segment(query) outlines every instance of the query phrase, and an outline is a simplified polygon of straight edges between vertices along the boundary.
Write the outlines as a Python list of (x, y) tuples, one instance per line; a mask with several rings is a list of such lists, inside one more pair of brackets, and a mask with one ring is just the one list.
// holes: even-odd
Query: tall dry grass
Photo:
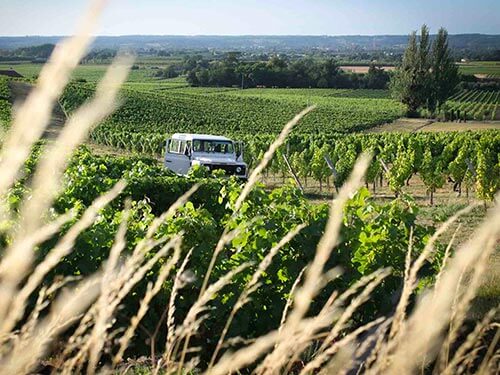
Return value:
[[(43, 359), (50, 355), (58, 358), (60, 365), (56, 372), (77, 373), (123, 372), (122, 361), (128, 346), (151, 301), (169, 277), (173, 279), (173, 290), (165, 310), (167, 338), (161, 354), (150, 366), (151, 372), (181, 373), (204, 368), (197, 355), (199, 349), (191, 347), (190, 339), (210, 313), (210, 300), (249, 264), (244, 264), (211, 283), (211, 272), (225, 246), (235, 235), (226, 229), (212, 255), (198, 299), (181, 322), (175, 322), (174, 315), (177, 294), (184, 284), (183, 276), (192, 252), (181, 258), (182, 232), (170, 238), (155, 238), (155, 232), (187, 201), (196, 188), (190, 190), (152, 224), (147, 234), (126, 258), (122, 253), (126, 245), (127, 206), (108, 259), (100, 271), (84, 280), (67, 279), (45, 286), (44, 277), (73, 249), (77, 236), (93, 223), (100, 209), (119, 195), (125, 184), (120, 183), (93, 203), (40, 264), (34, 264), (34, 250), (36, 246), (60, 231), (61, 227), (75, 216), (72, 212), (48, 222), (46, 214), (60, 188), (60, 178), (69, 155), (84, 138), (88, 129), (116, 108), (116, 95), (131, 62), (125, 58), (112, 65), (92, 100), (81, 108), (68, 122), (58, 138), (48, 146), (32, 182), (33, 196), (23, 202), (12, 244), (4, 250), (0, 265), (0, 374), (21, 374), (35, 371)], [(349, 373), (404, 374), (419, 373), (432, 364), (434, 373), (453, 374), (476, 368), (479, 373), (495, 373), (499, 368), (498, 333), (487, 348), (481, 363), (473, 368), (486, 329), (499, 329), (493, 313), (488, 314), (462, 342), (458, 341), (465, 317), (500, 232), (500, 207), (495, 206), (470, 240), (459, 248), (453, 257), (447, 252), (437, 284), (423, 293), (410, 313), (409, 304), (418, 280), (418, 272), (427, 257), (432, 256), (434, 242), (458, 216), (451, 218), (436, 234), (417, 261), (408, 260), (403, 292), (393, 316), (383, 317), (350, 331), (347, 326), (352, 316), (390, 272), (384, 269), (364, 278), (343, 293), (333, 292), (318, 314), (310, 315), (312, 299), (341, 271), (324, 268), (338, 242), (344, 206), (349, 197), (362, 185), (370, 156), (364, 156), (357, 163), (350, 178), (331, 204), (330, 217), (312, 262), (294, 283), (279, 329), (249, 342), (240, 337), (242, 344), (236, 351), (225, 350), (227, 332), (236, 315), (260, 286), (259, 279), (282, 247), (303, 228), (299, 226), (268, 252), (235, 304), (206, 370), (207, 374), (230, 374), (250, 368), (257, 374), (310, 373)], [(20, 167), (47, 125), (51, 109), (90, 42), (93, 25), (103, 1), (94, 1), (77, 34), (57, 47), (50, 61), (42, 72), (37, 86), (17, 113), (0, 151), (0, 195), (3, 202), (8, 190), (19, 177)], [(125, 332), (113, 332), (113, 322), (121, 303), (139, 281), (160, 261), (164, 263), (155, 282), (149, 285), (137, 311)], [(236, 203), (235, 212), (239, 209), (275, 152), (293, 128), (312, 108), (308, 108), (287, 124), (253, 172)], [(27, 312), (27, 299), (37, 294), (37, 304)], [(111, 360), (101, 360), (104, 348), (111, 350)], [(7, 206), (2, 205), (2, 218), (10, 217)], [(51, 352), (52, 344), (57, 342), (63, 351)], [(176, 273), (171, 276), (173, 268), (180, 263)], [(465, 274), (468, 282), (461, 283)], [(49, 310), (43, 318), (41, 312)], [(60, 338), (69, 329), (69, 334)]]

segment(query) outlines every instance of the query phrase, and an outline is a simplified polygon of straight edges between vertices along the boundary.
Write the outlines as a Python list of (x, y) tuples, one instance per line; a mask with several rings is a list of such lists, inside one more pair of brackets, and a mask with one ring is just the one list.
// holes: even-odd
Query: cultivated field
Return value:
[(465, 63), (459, 63), (460, 72), (464, 74), (474, 75), (478, 75), (485, 78), (500, 78), (500, 62), (496, 61), (473, 61)]
[[(456, 118), (471, 120), (496, 120), (500, 119), (500, 91), (496, 90), (464, 90), (459, 92), (448, 100), (443, 111), (445, 112), (449, 112), (453, 111)], [(452, 113), (446, 113), (444, 117), (453, 117)]]
[[(360, 74), (364, 74), (368, 73), (369, 67), (370, 66), (358, 66), (352, 65), (354, 66), (340, 66), (340, 70), (341, 69), (346, 72)], [(385, 71), (393, 71), (397, 68), (394, 66), (379, 66)]]
[[(0, 374), (45, 371), (72, 373), (101, 371), (159, 373), (163, 372), (225, 374), (241, 372), (307, 374), (339, 370), (384, 373), (415, 373), (426, 367), (439, 373), (497, 371), (494, 323), (498, 318), (498, 266), (498, 208), (493, 202), (500, 185), (500, 135), (496, 122), (436, 123), (425, 120), (400, 119), (405, 108), (380, 90), (190, 88), (183, 79), (155, 80), (152, 68), (142, 65), (127, 78), (119, 68), (104, 87), (95, 84), (105, 71), (104, 65), (84, 65), (66, 74), (73, 79), (60, 94), (57, 122), (67, 121), (66, 129), (59, 123), (48, 141), (36, 143), (46, 124), (33, 107), (24, 107), (14, 119), (17, 135), (2, 142), (0, 193), (9, 218), (0, 225), (2, 262), (0, 282), (8, 281), (3, 308)], [(245, 159), (253, 173), (245, 186), (238, 180), (211, 177), (207, 171), (196, 168), (188, 178), (176, 176), (159, 163), (168, 134), (185, 131), (228, 135), (245, 141)], [(475, 117), (490, 119), (498, 107), (498, 93), (462, 92), (450, 100), (448, 111), (461, 109)], [(0, 78), (0, 119), (6, 131), (10, 126), (13, 100), (27, 94), (27, 84)], [(19, 66), (30, 80), (40, 72), (32, 66)], [(54, 105), (42, 91), (41, 98), (47, 117)], [(302, 192), (290, 178), (289, 164), (304, 187)], [(289, 121), (310, 104), (315, 110)], [(88, 131), (91, 148), (79, 147)], [(112, 104), (118, 97), (122, 105), (111, 115)], [(480, 130), (467, 132), (431, 131), (437, 130)], [(68, 295), (58, 292), (68, 285)], [(427, 289), (429, 298), (420, 298)]]

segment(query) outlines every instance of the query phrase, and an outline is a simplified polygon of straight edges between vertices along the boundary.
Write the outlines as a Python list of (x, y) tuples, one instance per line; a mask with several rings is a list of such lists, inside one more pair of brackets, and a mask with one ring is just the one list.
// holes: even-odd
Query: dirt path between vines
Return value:
[[(52, 112), (51, 118), (49, 123), (42, 137), (45, 139), (54, 139), (58, 136), (66, 121), (67, 117), (63, 109), (57, 102)], [(9, 85), (11, 92), (11, 100), (13, 104), (17, 106), (24, 101), (30, 92), (33, 88), (33, 86), (27, 83), (18, 81), (10, 81)]]
[(458, 123), (456, 122), (438, 122), (434, 120), (406, 118), (400, 118), (391, 123), (389, 123), (366, 130), (365, 133), (395, 132), (412, 133), (412, 132), (455, 131), (482, 130), (489, 130), (493, 129), (500, 130), (500, 121), (470, 121)]

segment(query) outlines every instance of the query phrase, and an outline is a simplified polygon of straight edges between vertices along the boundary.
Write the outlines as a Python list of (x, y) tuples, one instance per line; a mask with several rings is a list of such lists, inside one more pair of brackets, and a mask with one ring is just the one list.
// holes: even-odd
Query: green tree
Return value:
[(408, 114), (415, 115), (420, 107), (427, 105), (431, 91), (431, 80), (430, 69), (431, 67), (430, 54), (429, 30), (425, 24), (421, 30), (419, 41), (417, 41), (417, 35), (415, 31), (410, 35), (409, 42), (404, 54), (402, 63), (395, 73), (390, 85), (391, 91), (393, 96), (407, 106)]
[(448, 33), (444, 28), (440, 28), (432, 47), (432, 70), (431, 68), (432, 82), (433, 86), (431, 100), (429, 104), (430, 109), (433, 111), (437, 108), (439, 109), (451, 95), (459, 82), (459, 77), (458, 68), (450, 54), (448, 43)]
[(384, 69), (374, 64), (370, 64), (368, 72), (366, 76), (366, 88), (371, 89), (386, 89), (390, 78), (388, 73), (384, 71)]

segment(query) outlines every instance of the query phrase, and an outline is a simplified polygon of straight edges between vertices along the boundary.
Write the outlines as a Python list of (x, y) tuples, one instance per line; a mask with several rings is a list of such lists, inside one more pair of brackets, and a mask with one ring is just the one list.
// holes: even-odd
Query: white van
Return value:
[(227, 175), (234, 175), (242, 179), (246, 179), (248, 171), (247, 165), (243, 160), (243, 146), (241, 142), (234, 142), (226, 137), (201, 134), (178, 134), (173, 135), (166, 143), (166, 150), (164, 162), (165, 167), (180, 175), (187, 175), (190, 168), (195, 165), (201, 165), (206, 167), (210, 170), (224, 170)]

